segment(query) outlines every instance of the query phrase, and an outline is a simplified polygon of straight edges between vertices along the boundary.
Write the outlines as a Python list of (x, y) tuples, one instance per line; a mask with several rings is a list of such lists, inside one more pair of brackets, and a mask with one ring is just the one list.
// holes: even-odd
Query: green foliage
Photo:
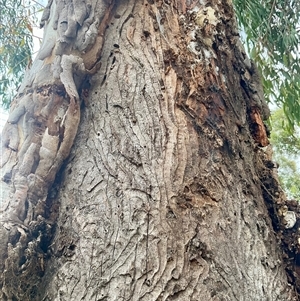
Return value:
[(245, 42), (251, 58), (256, 62), (262, 74), (264, 90), (266, 98), (269, 102), (272, 101), (283, 108), (287, 118), (286, 123), (287, 127), (290, 131), (294, 129), (294, 125), (300, 123), (300, 60), (299, 56), (300, 34), (300, 1), (296, 0), (268, 0), (264, 1), (258, 0), (233, 0), (241, 29), (246, 35)]
[(274, 155), (274, 159), (279, 165), (278, 171), (281, 184), (283, 188), (289, 197), (295, 199), (300, 200), (300, 172), (296, 160), (300, 153), (300, 145), (299, 128), (296, 127), (293, 135), (282, 126), (286, 121), (286, 117), (282, 109), (278, 109), (272, 114), (271, 123), (272, 127), (271, 140), (272, 145), (273, 143)]
[(300, 129), (296, 128), (294, 134), (292, 134), (286, 130), (285, 124), (286, 122), (286, 118), (284, 113), (282, 109), (277, 109), (272, 113), (271, 122), (272, 130), (271, 137), (272, 143), (276, 149), (276, 153), (282, 155), (286, 154), (296, 156), (300, 154), (300, 143), (299, 134), (299, 130)]
[(31, 58), (33, 34), (33, 28), (35, 12), (39, 8), (30, 1), (0, 0), (0, 9), (1, 13), (0, 26), (0, 74), (0, 102), (4, 107), (8, 107), (12, 98), (21, 82), (26, 68), (31, 62)]
[(285, 192), (290, 199), (295, 199), (299, 201), (300, 199), (300, 173), (298, 169), (297, 170), (296, 162), (292, 160), (285, 156), (276, 156), (277, 158), (277, 162), (279, 162), (279, 178), (282, 186)]

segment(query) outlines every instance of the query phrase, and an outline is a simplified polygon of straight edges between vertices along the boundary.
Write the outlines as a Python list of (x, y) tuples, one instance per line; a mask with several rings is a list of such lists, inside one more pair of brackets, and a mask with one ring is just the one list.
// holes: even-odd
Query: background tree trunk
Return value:
[[(262, 119), (268, 116), (256, 69), (243, 52), (237, 32), (231, 1), (210, 1), (206, 5), (187, 1), (142, 1), (130, 0), (111, 3), (99, 1), (70, 1), (49, 3), (41, 23), (46, 24), (45, 39), (37, 60), (14, 101), (8, 123), (3, 135), (3, 216), (1, 232), (2, 284), (2, 300), (231, 300), (294, 300), (282, 262), (280, 249), (273, 232), (273, 226), (278, 227), (280, 221), (268, 217), (285, 199), (270, 165), (271, 151)], [(86, 101), (80, 107), (80, 98)]]

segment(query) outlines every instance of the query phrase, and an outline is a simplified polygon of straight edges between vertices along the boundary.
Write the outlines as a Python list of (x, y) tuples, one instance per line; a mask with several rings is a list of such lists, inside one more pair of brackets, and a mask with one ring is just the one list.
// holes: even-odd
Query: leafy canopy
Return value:
[(283, 188), (287, 195), (291, 198), (300, 200), (300, 171), (298, 165), (299, 165), (300, 143), (300, 131), (299, 127), (296, 127), (293, 136), (281, 125), (285, 122), (286, 117), (282, 109), (278, 109), (273, 112), (271, 120), (272, 129), (271, 138), (271, 142), (273, 146), (274, 152), (274, 158), (279, 166), (278, 170), (279, 178)]
[(8, 107), (12, 98), (16, 93), (17, 88), (20, 84), (24, 75), (24, 71), (31, 63), (31, 56), (33, 44), (33, 27), (36, 22), (36, 12), (41, 9), (42, 6), (35, 1), (25, 0), (0, 0), (0, 9), (1, 13), (0, 18), (0, 102), (4, 107)]
[(300, 123), (300, 58), (299, 54), (300, 48), (300, 0), (233, 0), (241, 30), (244, 31), (246, 36), (245, 41), (250, 56), (257, 64), (262, 74), (264, 90), (267, 101), (273, 101), (280, 107), (282, 107), (287, 118), (285, 122), (289, 131), (293, 130), (295, 125)]

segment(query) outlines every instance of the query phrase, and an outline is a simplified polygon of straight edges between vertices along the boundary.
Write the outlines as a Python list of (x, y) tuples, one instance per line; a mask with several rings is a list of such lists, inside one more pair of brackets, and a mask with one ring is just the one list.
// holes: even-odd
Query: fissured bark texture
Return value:
[(60, 213), (53, 251), (56, 256), (50, 264), (57, 267), (47, 292), (51, 300), (290, 300), (286, 278), (263, 198), (259, 174), (261, 157), (266, 155), (259, 147), (267, 145), (265, 131), (260, 117), (264, 114), (254, 67), (242, 52), (234, 23), (232, 8), (226, 2), (203, 5), (174, 2), (129, 1), (118, 4), (105, 35), (105, 41), (101, 56), (101, 68), (93, 78), (88, 103), (82, 112), (82, 121), (76, 142), (64, 171), (64, 180), (59, 193)]

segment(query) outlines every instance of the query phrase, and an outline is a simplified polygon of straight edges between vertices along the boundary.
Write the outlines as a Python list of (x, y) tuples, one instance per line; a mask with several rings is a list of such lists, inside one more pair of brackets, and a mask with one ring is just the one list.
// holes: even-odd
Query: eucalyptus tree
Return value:
[(11, 104), (10, 114), (2, 135), (0, 252), (2, 300), (269, 300), (297, 300), (297, 250), (298, 238), (296, 205), (287, 201), (278, 181), (264, 121), (270, 116), (265, 102), (258, 69), (248, 57), (241, 43), (231, 1), (188, 2), (171, 0), (163, 1), (83, 1), (75, 0), (55, 1), (49, 0), (41, 21), (45, 33), (42, 46)]

